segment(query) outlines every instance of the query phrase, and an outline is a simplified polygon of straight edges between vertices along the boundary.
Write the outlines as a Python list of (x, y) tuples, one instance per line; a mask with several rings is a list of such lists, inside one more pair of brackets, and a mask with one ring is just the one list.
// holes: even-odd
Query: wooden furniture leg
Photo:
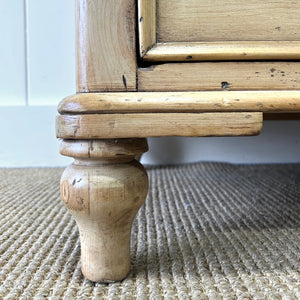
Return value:
[(147, 151), (147, 139), (117, 139), (115, 140), (64, 140), (60, 150), (61, 154), (75, 158), (74, 163), (67, 167), (61, 178), (61, 195), (64, 203), (75, 219), (80, 231), (82, 272), (89, 280), (104, 282), (118, 281), (126, 277), (130, 270), (130, 236), (132, 223), (138, 210), (145, 200), (148, 188), (147, 175), (142, 165), (134, 159), (134, 156)]

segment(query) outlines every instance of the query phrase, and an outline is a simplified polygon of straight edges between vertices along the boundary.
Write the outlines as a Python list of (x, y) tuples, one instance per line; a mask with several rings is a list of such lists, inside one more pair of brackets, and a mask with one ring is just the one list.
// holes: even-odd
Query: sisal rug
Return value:
[(133, 226), (131, 251), (132, 270), (128, 278), (122, 282), (110, 284), (93, 283), (83, 278), (80, 269), (80, 247), (77, 228), (74, 221), (61, 203), (59, 195), (59, 179), (63, 169), (0, 169), (0, 299), (178, 299), (300, 299), (300, 164), (278, 165), (235, 165), (220, 163), (198, 163), (189, 165), (148, 168), (150, 187), (148, 198), (138, 215)]

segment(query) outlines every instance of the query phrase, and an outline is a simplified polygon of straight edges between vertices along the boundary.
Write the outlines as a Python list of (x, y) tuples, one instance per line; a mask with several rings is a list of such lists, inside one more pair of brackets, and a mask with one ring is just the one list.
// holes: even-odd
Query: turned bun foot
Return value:
[(147, 143), (145, 139), (125, 139), (121, 140), (95, 140), (91, 141), (73, 140), (66, 140), (62, 142), (61, 153), (75, 158), (74, 163), (65, 169), (61, 179), (61, 195), (64, 203), (75, 219), (79, 229), (81, 244), (81, 261), (83, 274), (92, 281), (105, 282), (117, 281), (126, 277), (130, 270), (130, 239), (132, 223), (138, 210), (145, 200), (148, 188), (148, 182), (147, 175), (142, 165), (134, 159), (136, 155), (147, 151)]

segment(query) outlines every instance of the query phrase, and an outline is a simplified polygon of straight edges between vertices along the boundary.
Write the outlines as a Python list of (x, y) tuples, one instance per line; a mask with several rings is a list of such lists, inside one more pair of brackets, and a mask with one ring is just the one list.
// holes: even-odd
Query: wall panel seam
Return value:
[(28, 54), (29, 56), (28, 41), (28, 0), (23, 0), (24, 18), (24, 65), (25, 75), (24, 73), (25, 83), (24, 81), (25, 89), (25, 105), (28, 106), (29, 106), (29, 59)]

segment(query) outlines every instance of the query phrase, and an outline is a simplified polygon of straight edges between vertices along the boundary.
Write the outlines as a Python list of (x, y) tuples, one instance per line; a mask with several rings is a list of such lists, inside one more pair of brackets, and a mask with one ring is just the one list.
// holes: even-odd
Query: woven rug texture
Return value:
[(78, 231), (74, 220), (62, 204), (59, 194), (59, 180), (63, 170), (59, 168), (29, 169), (0, 169), (0, 299), (175, 299), (300, 299), (300, 164), (264, 165), (235, 165), (223, 163), (196, 163), (187, 165), (156, 167), (148, 167), (150, 187), (148, 198), (136, 217), (132, 230), (131, 254), (132, 270), (128, 277), (121, 282), (109, 284), (94, 283), (84, 278), (80, 269), (80, 247)]

